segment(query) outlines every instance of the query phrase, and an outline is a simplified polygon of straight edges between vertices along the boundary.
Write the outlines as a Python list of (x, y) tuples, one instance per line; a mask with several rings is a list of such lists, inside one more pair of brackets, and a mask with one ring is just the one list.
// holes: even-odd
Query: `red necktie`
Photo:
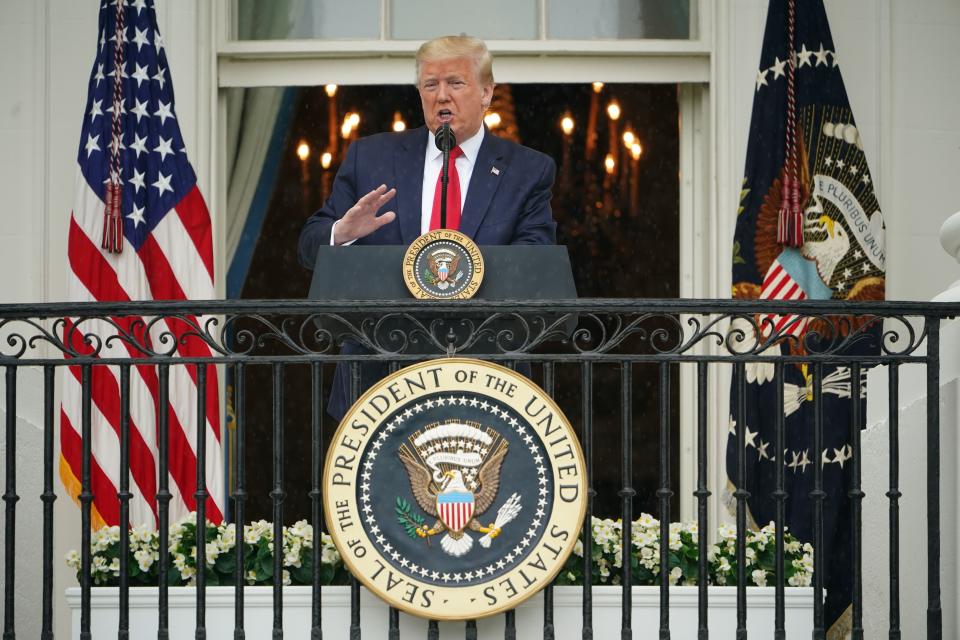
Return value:
[[(461, 210), (461, 196), (460, 183), (455, 160), (463, 154), (462, 149), (458, 146), (452, 149), (449, 154), (448, 174), (449, 180), (447, 190), (446, 228), (457, 230), (460, 226)], [(430, 231), (441, 228), (440, 219), (442, 184), (442, 168), (436, 184), (430, 226)]]

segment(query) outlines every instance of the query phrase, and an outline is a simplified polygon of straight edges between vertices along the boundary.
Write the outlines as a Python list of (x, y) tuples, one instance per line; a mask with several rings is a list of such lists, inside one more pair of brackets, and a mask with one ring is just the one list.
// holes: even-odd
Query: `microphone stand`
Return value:
[(455, 145), (454, 136), (448, 123), (444, 123), (435, 136), (435, 142), (437, 146), (442, 152), (441, 187), (440, 218), (440, 228), (447, 228), (447, 193), (449, 177), (449, 157), (451, 148)]

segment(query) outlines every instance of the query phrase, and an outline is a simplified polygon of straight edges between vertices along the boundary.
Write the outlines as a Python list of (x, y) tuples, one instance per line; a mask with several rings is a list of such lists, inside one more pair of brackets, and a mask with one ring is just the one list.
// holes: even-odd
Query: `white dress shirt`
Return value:
[[(436, 186), (442, 167), (442, 153), (436, 146), (434, 133), (428, 130), (428, 140), (426, 146), (422, 186), (421, 235), (427, 233), (430, 229), (434, 197)], [(483, 138), (485, 134), (483, 125), (476, 134), (465, 141), (458, 143), (463, 153), (455, 160), (460, 184), (461, 208), (462, 212), (472, 174)], [(331, 228), (330, 246), (334, 245), (335, 228), (338, 221)], [(343, 245), (351, 245), (356, 240), (351, 240)]]
[[(436, 146), (434, 133), (428, 130), (428, 141), (426, 149), (424, 167), (421, 219), (421, 235), (427, 233), (430, 229), (434, 198), (437, 184), (442, 168), (442, 152)], [(471, 177), (477, 158), (484, 134), (484, 128), (482, 125), (476, 134), (465, 141), (459, 143), (462, 153), (455, 161), (460, 184), (461, 206), (462, 213)]]

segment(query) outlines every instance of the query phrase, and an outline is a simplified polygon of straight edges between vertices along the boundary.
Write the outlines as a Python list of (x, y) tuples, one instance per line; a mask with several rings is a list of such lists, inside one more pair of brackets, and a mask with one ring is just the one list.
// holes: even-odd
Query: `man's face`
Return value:
[(493, 91), (493, 83), (482, 84), (471, 58), (453, 58), (449, 59), (422, 62), (420, 67), (418, 87), (421, 99), (425, 122), (431, 131), (435, 131), (445, 122), (449, 123), (458, 143), (469, 138), (477, 132), (482, 123), (486, 108), (489, 106)]

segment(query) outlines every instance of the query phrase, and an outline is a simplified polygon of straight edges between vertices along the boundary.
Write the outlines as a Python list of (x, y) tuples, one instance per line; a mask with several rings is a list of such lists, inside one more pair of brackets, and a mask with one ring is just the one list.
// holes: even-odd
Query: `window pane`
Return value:
[(380, 0), (351, 0), (346, 11), (341, 0), (235, 0), (236, 38), (240, 40), (297, 39), (380, 38)]
[(640, 38), (663, 39), (686, 39), (690, 37), (690, 0), (596, 0), (590, 3), (579, 0), (548, 0), (547, 8), (548, 24), (548, 38), (561, 39), (635, 39)]
[(442, 0), (391, 0), (390, 5), (391, 24), (390, 37), (394, 39), (426, 40), (440, 35), (465, 33), (486, 39), (534, 39), (538, 37), (537, 24), (537, 2), (533, 0), (487, 0), (483, 2), (464, 2), (454, 3)]

